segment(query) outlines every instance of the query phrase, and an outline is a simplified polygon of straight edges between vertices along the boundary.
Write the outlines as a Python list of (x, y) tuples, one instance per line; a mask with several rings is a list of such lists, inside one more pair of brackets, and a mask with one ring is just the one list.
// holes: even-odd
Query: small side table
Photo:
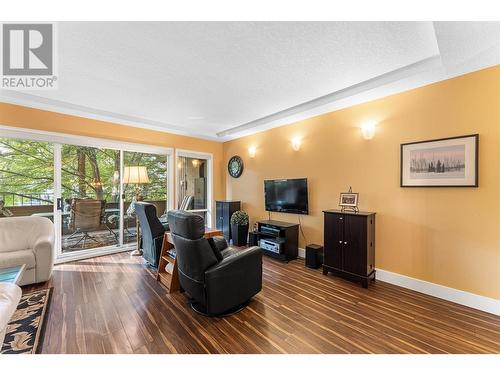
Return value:
[[(169, 250), (174, 250), (173, 240), (172, 240), (170, 232), (165, 232), (164, 234), (162, 248), (158, 267), (157, 280), (168, 288), (168, 293), (173, 293), (179, 291), (179, 283), (177, 267), (176, 258), (169, 253)], [(166, 270), (167, 264), (172, 264), (170, 272)]]
[(19, 285), (26, 268), (26, 264), (21, 264), (23, 265), (6, 268), (0, 268), (0, 282), (14, 283), (15, 284)]
[[(168, 288), (168, 293), (178, 292), (180, 289), (176, 259), (169, 252), (169, 250), (174, 250), (173, 240), (170, 232), (165, 232), (164, 234), (157, 275), (157, 280)], [(217, 236), (222, 236), (223, 232), (219, 229), (205, 228), (204, 238), (209, 238)], [(172, 264), (167, 272), (166, 268), (168, 263)]]

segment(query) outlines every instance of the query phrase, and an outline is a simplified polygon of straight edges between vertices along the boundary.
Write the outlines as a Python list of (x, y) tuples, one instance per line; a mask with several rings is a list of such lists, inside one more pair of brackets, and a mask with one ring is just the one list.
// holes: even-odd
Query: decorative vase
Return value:
[(233, 245), (238, 246), (243, 246), (247, 245), (248, 234), (249, 226), (248, 224), (244, 225), (231, 224), (231, 235), (233, 243)]

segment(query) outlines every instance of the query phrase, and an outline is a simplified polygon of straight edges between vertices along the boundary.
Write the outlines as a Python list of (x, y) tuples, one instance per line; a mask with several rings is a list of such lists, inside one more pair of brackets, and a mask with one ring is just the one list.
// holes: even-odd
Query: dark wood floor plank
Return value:
[[(329, 321), (333, 324), (339, 324), (331, 316), (338, 316), (344, 319), (344, 321), (355, 323), (362, 323), (367, 331), (373, 332), (373, 324), (378, 322), (368, 320), (370, 323), (362, 322), (358, 319), (366, 318), (366, 315), (362, 315), (352, 310), (346, 310), (345, 312), (341, 312), (338, 305), (333, 307), (323, 304), (311, 304), (309, 299), (304, 300), (300, 297), (295, 296), (289, 303), (294, 302), (296, 307), (300, 309), (300, 315), (304, 315), (304, 316), (312, 314), (312, 316), (321, 317), (324, 324)], [(365, 348), (358, 347), (354, 348), (363, 352), (373, 352)], [(283, 294), (284, 298), (289, 298), (289, 295)], [(288, 302), (282, 302), (286, 304)]]
[[(405, 319), (409, 322), (416, 321), (417, 316), (411, 309), (406, 311), (400, 309), (397, 303), (400, 301), (395, 300), (396, 304), (389, 304), (385, 306), (380, 299), (374, 299), (378, 302), (376, 304), (372, 304), (368, 303), (370, 299), (368, 296), (365, 300), (371, 308), (375, 308), (383, 310), (389, 310), (392, 319), (399, 319), (403, 325)], [(481, 345), (480, 340), (474, 340), (476, 341), (474, 345), (469, 345), (471, 344), (467, 342), (467, 338), (471, 336), (471, 331), (463, 331), (461, 337), (463, 346), (467, 347), (466, 352), (484, 352), (484, 346)], [(295, 288), (295, 285), (292, 283), (286, 282), (286, 280), (276, 280), (276, 283), (280, 283), (282, 282), (287, 284), (289, 289)], [(448, 349), (454, 352), (456, 345), (452, 346), (449, 346)], [(425, 324), (417, 328), (424, 329), (428, 329)], [(449, 332), (456, 331), (456, 327), (452, 327)], [(271, 284), (277, 278), (271, 278), (270, 280)], [(490, 342), (490, 348), (491, 345), (496, 346), (495, 344)], [(342, 305), (342, 298), (341, 301), (336, 300)], [(321, 307), (316, 306), (316, 309), (321, 309)], [(354, 302), (356, 300), (354, 296), (352, 296)], [(365, 302), (357, 302), (362, 305)], [(428, 310), (433, 312), (430, 315), (434, 314), (433, 310)], [(439, 335), (439, 328), (436, 333)], [(381, 320), (378, 316), (376, 320)], [(441, 324), (445, 325), (442, 321)], [(336, 313), (340, 313), (338, 310)], [(350, 313), (354, 313), (352, 310)], [(460, 345), (457, 347), (461, 347)], [(286, 278), (286, 276), (283, 277)], [(450, 335), (453, 336), (453, 334)]]
[(306, 268), (301, 259), (284, 264), (265, 256), (263, 271), (263, 290), (238, 314), (221, 318), (210, 318), (198, 314), (190, 308), (187, 297), (182, 294), (168, 294), (163, 286), (157, 282), (140, 257), (130, 257), (126, 252), (56, 266), (50, 282), (23, 288), (28, 291), (44, 287), (53, 287), (53, 296), (48, 316), (42, 353), (346, 353), (500, 353), (500, 317), (378, 281), (365, 290), (356, 284)]

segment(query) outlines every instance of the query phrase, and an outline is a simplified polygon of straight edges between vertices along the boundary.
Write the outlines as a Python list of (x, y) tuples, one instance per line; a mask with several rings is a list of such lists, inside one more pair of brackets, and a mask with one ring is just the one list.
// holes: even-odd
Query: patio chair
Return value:
[[(191, 205), (193, 201), (194, 197), (191, 195), (185, 195), (178, 207), (179, 212), (180, 211), (187, 211)], [(164, 214), (159, 218), (163, 225), (168, 224), (168, 210), (165, 210)]]
[(65, 240), (67, 241), (79, 235), (82, 235), (75, 244), (69, 247), (71, 248), (75, 248), (82, 242), (82, 250), (85, 246), (88, 239), (102, 246), (102, 244), (96, 237), (89, 234), (89, 232), (100, 230), (104, 214), (105, 204), (105, 200), (83, 199), (73, 198), (71, 202), (70, 215), (69, 229), (74, 232)]
[(183, 199), (179, 206), (178, 210), (182, 211), (186, 211), (190, 208), (191, 204), (193, 201), (194, 197), (191, 195), (185, 195)]
[[(135, 228), (136, 221), (135, 206), (136, 199), (134, 196), (129, 206), (123, 215), (124, 226), (123, 227), (125, 236), (132, 238), (136, 236), (135, 232), (130, 231), (130, 227)], [(118, 236), (111, 229), (108, 225), (119, 227), (120, 221), (120, 214), (118, 213), (108, 215), (107, 220), (104, 221), (108, 230), (113, 233), (118, 241)]]

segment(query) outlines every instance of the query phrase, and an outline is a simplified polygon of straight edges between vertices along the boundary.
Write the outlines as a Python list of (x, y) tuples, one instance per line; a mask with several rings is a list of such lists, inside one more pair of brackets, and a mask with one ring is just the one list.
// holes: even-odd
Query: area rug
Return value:
[(47, 314), (52, 293), (52, 288), (27, 293), (23, 295), (14, 314), (8, 324), (4, 341), (1, 352), (3, 354), (30, 354), (39, 353), (42, 347), (46, 314)]

